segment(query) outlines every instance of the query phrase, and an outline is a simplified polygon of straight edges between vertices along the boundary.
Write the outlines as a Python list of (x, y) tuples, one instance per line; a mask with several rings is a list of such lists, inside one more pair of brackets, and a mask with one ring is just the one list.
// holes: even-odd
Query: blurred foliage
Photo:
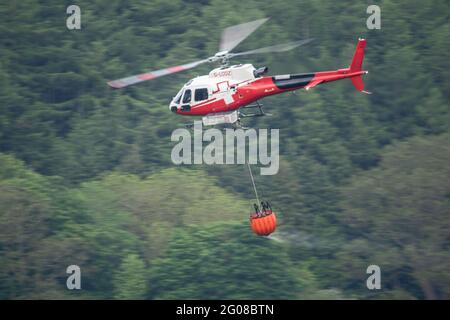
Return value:
[[(449, 244), (450, 226), (446, 221), (450, 216), (450, 167), (448, 161), (450, 157), (450, 133), (428, 138), (418, 137), (386, 148), (378, 167), (354, 177), (349, 186), (344, 188), (343, 221), (351, 230), (355, 237), (338, 256), (344, 265), (348, 278), (361, 269), (354, 266), (361, 263), (369, 265), (371, 261), (381, 261), (380, 266), (384, 272), (383, 284), (389, 288), (400, 287), (420, 298), (435, 299), (449, 296), (450, 276)], [(377, 244), (376, 252), (372, 252), (371, 244)], [(411, 279), (399, 282), (398, 279)], [(349, 257), (358, 257), (350, 260)]]
[[(255, 1), (109, 0), (77, 1), (82, 13), (82, 30), (69, 31), (65, 26), (66, 8), (72, 1), (17, 0), (0, 3), (0, 227), (0, 299), (109, 298), (132, 299), (196, 298), (391, 299), (441, 299), (450, 297), (449, 219), (450, 77), (449, 3), (445, 0), (415, 1), (381, 0), (382, 30), (367, 30), (367, 2), (333, 1)], [(316, 41), (290, 52), (248, 57), (238, 61), (270, 66), (271, 74), (310, 72), (344, 67), (349, 63), (358, 36), (368, 38), (364, 67), (371, 72), (365, 79), (372, 96), (358, 94), (347, 80), (297, 92), (263, 99), (272, 117), (249, 121), (249, 125), (264, 128), (280, 128), (281, 164), (277, 176), (256, 176), (261, 195), (271, 201), (281, 225), (271, 240), (256, 238), (246, 225), (253, 198), (251, 186), (243, 166), (195, 166), (175, 168), (170, 161), (171, 131), (190, 120), (172, 114), (167, 109), (169, 100), (189, 78), (209, 72), (211, 65), (121, 90), (110, 90), (105, 83), (111, 79), (200, 59), (216, 53), (222, 28), (264, 17), (272, 18), (236, 49), (240, 51), (313, 36)], [(66, 290), (66, 266), (77, 263), (82, 269), (82, 292)], [(382, 271), (382, 291), (366, 290), (367, 265), (379, 264)]]
[(169, 243), (169, 250), (164, 258), (156, 261), (151, 271), (150, 281), (153, 285), (154, 298), (161, 299), (250, 299), (256, 297), (260, 299), (284, 299), (295, 298), (301, 289), (293, 271), (291, 262), (285, 248), (267, 239), (256, 237), (249, 232), (246, 224), (223, 224), (204, 227), (193, 227), (179, 230)]

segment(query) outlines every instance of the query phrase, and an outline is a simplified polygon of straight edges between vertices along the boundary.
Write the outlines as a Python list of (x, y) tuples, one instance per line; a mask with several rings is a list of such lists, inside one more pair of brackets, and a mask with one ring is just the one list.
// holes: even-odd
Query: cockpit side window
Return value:
[(179, 104), (183, 93), (183, 90), (180, 90), (176, 96), (175, 96), (173, 100), (175, 104)]
[(190, 103), (191, 101), (191, 91), (192, 90), (189, 89), (185, 90), (185, 92), (183, 98), (182, 103)]
[(208, 99), (208, 89), (206, 88), (200, 88), (195, 90), (195, 100), (196, 102), (206, 100)]

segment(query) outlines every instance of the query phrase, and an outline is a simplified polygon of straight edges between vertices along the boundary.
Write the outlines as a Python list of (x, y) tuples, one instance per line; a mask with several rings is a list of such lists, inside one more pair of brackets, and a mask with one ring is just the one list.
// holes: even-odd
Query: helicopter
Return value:
[[(273, 52), (284, 52), (306, 44), (314, 39), (310, 38), (247, 51), (234, 53), (230, 52), (240, 43), (269, 19), (265, 18), (225, 28), (222, 34), (218, 53), (208, 58), (181, 65), (144, 73), (107, 82), (109, 86), (116, 89), (122, 88), (149, 80), (194, 68), (205, 63), (220, 63), (219, 67), (215, 68), (206, 75), (196, 77), (188, 81), (173, 98), (169, 105), (169, 110), (177, 114), (185, 116), (202, 116), (202, 122), (204, 126), (212, 126), (222, 124), (230, 124), (234, 126), (243, 128), (241, 124), (241, 118), (271, 115), (265, 113), (259, 100), (265, 97), (286, 92), (302, 89), (308, 90), (320, 84), (349, 78), (357, 90), (369, 94), (371, 93), (364, 90), (364, 83), (361, 76), (369, 72), (362, 70), (362, 65), (366, 43), (365, 39), (359, 39), (349, 67), (336, 70), (311, 73), (290, 74), (270, 76), (264, 76), (268, 71), (267, 67), (256, 68), (251, 64), (242, 64), (230, 65), (230, 59), (241, 56)], [(242, 109), (256, 109), (254, 113), (245, 113)]]

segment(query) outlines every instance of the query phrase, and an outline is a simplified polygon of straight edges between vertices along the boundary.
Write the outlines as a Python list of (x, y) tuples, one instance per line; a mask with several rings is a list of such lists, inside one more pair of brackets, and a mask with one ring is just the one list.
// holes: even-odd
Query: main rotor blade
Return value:
[(220, 45), (220, 51), (230, 51), (246, 38), (270, 18), (261, 19), (237, 25), (226, 28), (222, 33)]
[(235, 53), (230, 53), (231, 57), (238, 56), (256, 54), (274, 52), (282, 52), (294, 49), (295, 48), (305, 44), (308, 43), (314, 39), (312, 38), (308, 39), (289, 42), (288, 43), (280, 44), (252, 50), (243, 52)]
[(145, 81), (150, 80), (163, 76), (194, 68), (199, 65), (205, 63), (209, 61), (208, 59), (205, 59), (181, 65), (162, 69), (145, 73), (140, 74), (127, 77), (111, 81), (108, 82), (108, 85), (115, 89), (126, 87), (138, 83)]

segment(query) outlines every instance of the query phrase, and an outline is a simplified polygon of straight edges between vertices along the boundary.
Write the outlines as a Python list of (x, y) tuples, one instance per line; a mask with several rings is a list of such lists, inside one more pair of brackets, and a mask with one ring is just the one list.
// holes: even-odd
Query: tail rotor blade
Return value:
[(186, 64), (171, 67), (149, 72), (131, 76), (111, 81), (108, 82), (108, 85), (112, 87), (117, 89), (125, 87), (145, 81), (154, 79), (163, 76), (194, 68), (201, 64), (205, 63), (210, 61), (208, 59), (204, 59)]
[(313, 38), (309, 38), (304, 40), (294, 41), (282, 44), (275, 45), (243, 52), (235, 53), (230, 53), (231, 57), (238, 56), (256, 54), (266, 53), (273, 52), (282, 52), (294, 49), (295, 48), (308, 43), (313, 40)]
[(265, 18), (229, 27), (224, 30), (222, 34), (220, 46), (220, 51), (230, 51), (257, 29), (270, 18)]

